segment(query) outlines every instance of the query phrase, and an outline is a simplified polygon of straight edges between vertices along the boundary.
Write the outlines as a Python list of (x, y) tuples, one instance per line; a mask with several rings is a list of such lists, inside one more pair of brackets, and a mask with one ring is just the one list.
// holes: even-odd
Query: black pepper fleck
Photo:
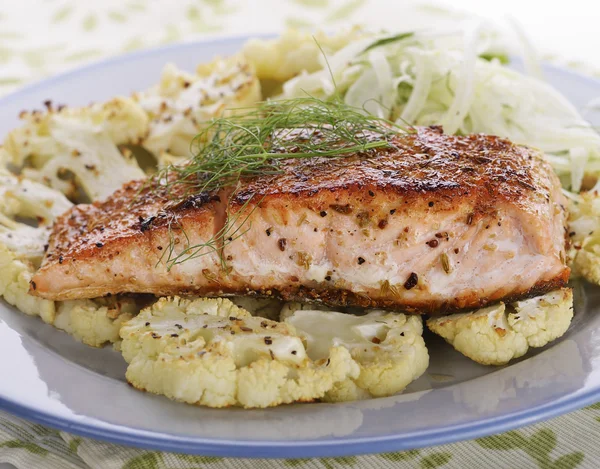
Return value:
[(364, 258), (360, 257), (358, 257), (358, 264), (361, 265), (366, 262)]
[(281, 238), (278, 240), (278, 244), (280, 251), (285, 251), (286, 246), (287, 242), (286, 238)]
[(105, 245), (101, 242), (97, 242), (96, 244), (95, 242), (96, 247), (101, 248)]
[(264, 338), (264, 343), (267, 345), (271, 345), (273, 341), (272, 340), (270, 336), (268, 336)]
[(271, 234), (271, 229), (273, 228), (267, 228), (266, 231), (265, 230), (267, 236), (270, 236)]
[(418, 275), (414, 272), (412, 272), (404, 284), (404, 288), (408, 290), (412, 289), (413, 288), (417, 285), (418, 281)]
[(327, 216), (327, 212), (325, 211), (320, 211), (320, 216), (323, 217)]
[(429, 207), (433, 207), (434, 206), (434, 202), (432, 201), (431, 200), (428, 204)]

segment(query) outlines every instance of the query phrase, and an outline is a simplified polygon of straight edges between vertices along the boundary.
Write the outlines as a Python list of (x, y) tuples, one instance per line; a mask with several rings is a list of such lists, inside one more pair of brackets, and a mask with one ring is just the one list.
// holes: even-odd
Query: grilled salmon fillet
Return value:
[(486, 135), (448, 136), (437, 126), (395, 136), (394, 147), (341, 158), (284, 159), (281, 172), (242, 180), (237, 188), (179, 198), (176, 187), (149, 186), (142, 181), (130, 182), (104, 202), (76, 206), (56, 221), (45, 260), (31, 282), (31, 293), (49, 299), (89, 298), (122, 292), (201, 295), (252, 294), (275, 296), (288, 300), (318, 301), (332, 305), (393, 308), (413, 313), (439, 314), (478, 307), (499, 300), (511, 300), (552, 290), (565, 285), (570, 273), (565, 263), (565, 203), (558, 178), (540, 153), (500, 138)]

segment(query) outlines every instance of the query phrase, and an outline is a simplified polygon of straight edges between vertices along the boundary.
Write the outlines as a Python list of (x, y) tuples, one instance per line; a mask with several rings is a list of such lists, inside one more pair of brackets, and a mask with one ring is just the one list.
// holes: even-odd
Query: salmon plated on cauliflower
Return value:
[[(600, 151), (600, 138), (569, 102), (550, 86), (502, 65), (496, 58), (453, 45), (471, 41), (443, 41), (411, 32), (386, 37), (355, 28), (337, 35), (288, 32), (278, 39), (250, 40), (240, 53), (199, 65), (193, 73), (167, 64), (156, 86), (84, 107), (66, 107), (45, 101), (46, 111), (22, 111), (22, 125), (8, 133), (0, 148), (0, 298), (93, 347), (113, 346), (127, 362), (126, 380), (134, 388), (190, 404), (214, 407), (264, 408), (302, 402), (345, 402), (436, 388), (434, 374), (426, 374), (430, 361), (429, 345), (445, 347), (444, 358), (454, 351), (481, 365), (503, 366), (566, 335), (580, 303), (567, 282), (574, 275), (600, 285)], [(443, 355), (432, 349), (432, 361)]]
[[(331, 305), (392, 308), (413, 313), (439, 314), (481, 307), (497, 301), (512, 301), (564, 287), (570, 275), (565, 253), (566, 205), (558, 178), (541, 153), (501, 138), (483, 135), (449, 136), (438, 127), (424, 127), (395, 135), (389, 147), (335, 158), (284, 159), (279, 172), (241, 179), (236, 186), (188, 195), (185, 186), (161, 186), (159, 182), (132, 181), (103, 201), (74, 207), (55, 223), (43, 264), (32, 280), (31, 294), (54, 300), (89, 298), (124, 292), (163, 295), (191, 295), (255, 294), (288, 300), (315, 301)], [(182, 263), (167, 263), (166, 249), (179, 256), (192, 246), (205, 246)]]

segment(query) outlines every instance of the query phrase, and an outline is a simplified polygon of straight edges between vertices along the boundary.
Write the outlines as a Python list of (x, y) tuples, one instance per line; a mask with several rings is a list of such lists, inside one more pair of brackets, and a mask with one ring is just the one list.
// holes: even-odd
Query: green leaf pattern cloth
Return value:
[[(395, 30), (410, 29), (413, 24), (451, 24), (463, 14), (417, 2), (402, 2), (403, 14), (389, 15), (389, 0), (255, 0), (251, 2), (240, 0), (107, 0), (92, 2), (69, 0), (20, 0), (14, 2), (4, 1), (0, 7), (0, 95), (10, 92), (28, 83), (104, 57), (162, 44), (195, 39), (209, 35), (256, 34), (279, 31), (286, 27), (331, 29), (354, 23)], [(469, 441), (409, 451), (351, 457), (276, 460), (258, 459), (240, 459), (182, 455), (137, 449), (101, 442), (64, 433), (22, 420), (0, 412), (0, 462), (9, 463), (20, 469), (93, 469), (296, 468), (300, 469), (375, 468), (461, 469), (466, 468), (488, 468), (579, 469), (600, 467), (600, 403), (585, 409), (522, 429)]]

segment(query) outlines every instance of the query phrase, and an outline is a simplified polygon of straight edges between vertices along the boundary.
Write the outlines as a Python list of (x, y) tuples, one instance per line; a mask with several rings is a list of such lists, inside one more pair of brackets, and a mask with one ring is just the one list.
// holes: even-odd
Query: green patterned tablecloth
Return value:
[[(0, 7), (0, 94), (5, 94), (31, 81), (107, 56), (164, 43), (193, 39), (211, 34), (244, 33), (261, 33), (280, 30), (287, 26), (303, 28), (331, 28), (357, 22), (390, 29), (412, 28), (416, 24), (455, 23), (462, 15), (433, 6), (407, 2), (352, 0), (290, 0), (286, 1), (200, 0), (107, 0), (91, 2), (71, 0), (5, 0)], [(600, 403), (590, 407), (537, 425), (491, 437), (426, 449), (366, 456), (299, 460), (251, 460), (179, 455), (142, 450), (104, 443), (56, 431), (0, 413), (0, 462), (10, 463), (21, 469), (42, 468), (68, 469), (73, 468), (125, 469), (192, 468), (320, 468), (329, 469), (345, 467), (356, 468), (520, 468), (561, 469), (600, 467)], [(483, 10), (479, 3), (465, 0), (452, 3)], [(566, 38), (570, 35), (563, 30), (561, 36)], [(540, 29), (540, 37), (549, 32)], [(571, 6), (569, 15), (578, 9)], [(557, 55), (565, 57), (563, 49)], [(570, 62), (581, 67), (582, 62)], [(524, 11), (530, 12), (523, 1)]]

